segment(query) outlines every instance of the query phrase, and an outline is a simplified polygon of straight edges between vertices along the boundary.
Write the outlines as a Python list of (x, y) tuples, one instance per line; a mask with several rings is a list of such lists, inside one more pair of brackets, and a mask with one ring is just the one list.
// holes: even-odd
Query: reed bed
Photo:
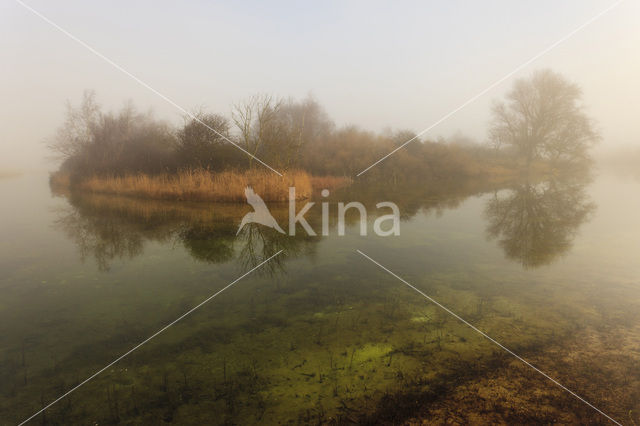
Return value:
[[(249, 170), (240, 172), (230, 171), (216, 173), (205, 170), (186, 170), (176, 174), (154, 175), (147, 175), (143, 174), (122, 176), (94, 176), (75, 182), (74, 187), (90, 192), (157, 199), (195, 201), (238, 202), (245, 202), (245, 188), (249, 186), (265, 201), (288, 201), (288, 189), (291, 185), (296, 188), (296, 199), (305, 199), (310, 197), (312, 193), (311, 177), (304, 171), (288, 171), (281, 177), (270, 171)], [(54, 176), (50, 180), (59, 185), (71, 184), (70, 180), (63, 175)]]
[(331, 190), (335, 190), (349, 185), (352, 183), (352, 179), (348, 177), (340, 176), (311, 176), (311, 183), (313, 190), (318, 191), (325, 189)]
[(70, 174), (58, 171), (50, 174), (50, 184), (53, 188), (61, 190), (70, 188), (71, 183)]

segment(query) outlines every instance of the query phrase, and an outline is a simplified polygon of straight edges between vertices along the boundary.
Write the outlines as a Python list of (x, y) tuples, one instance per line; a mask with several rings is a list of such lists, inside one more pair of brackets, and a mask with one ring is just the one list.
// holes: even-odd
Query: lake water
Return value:
[[(237, 225), (250, 206), (145, 201), (104, 196), (52, 193), (46, 175), (28, 175), (0, 180), (0, 413), (0, 424), (18, 424), (276, 252), (282, 253), (33, 419), (32, 423), (63, 424), (164, 423), (191, 424), (428, 423), (608, 423), (607, 418), (508, 353), (357, 252), (363, 252), (622, 424), (640, 424), (640, 181), (599, 173), (595, 179), (569, 178), (500, 186), (459, 185), (439, 191), (368, 188), (335, 195), (349, 202), (365, 196), (370, 216), (375, 215), (375, 201), (397, 201), (402, 212), (401, 236), (379, 237), (371, 234), (373, 217), (369, 218), (369, 236), (360, 236), (356, 218), (351, 218), (344, 237), (332, 226), (329, 237), (285, 236), (254, 224), (236, 236)], [(283, 225), (282, 206), (274, 206), (274, 215)], [(318, 212), (312, 212), (310, 222), (319, 230)]]

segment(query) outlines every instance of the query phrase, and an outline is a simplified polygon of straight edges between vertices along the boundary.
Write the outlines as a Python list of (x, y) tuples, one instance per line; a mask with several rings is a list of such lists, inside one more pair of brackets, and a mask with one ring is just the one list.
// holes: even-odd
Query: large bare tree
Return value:
[(560, 75), (549, 70), (542, 70), (534, 73), (530, 78), (517, 80), (506, 97), (506, 102), (497, 103), (493, 108), (493, 119), (490, 131), (490, 138), (497, 148), (508, 146), (513, 148), (518, 155), (525, 160), (527, 167), (536, 159), (544, 159), (556, 162), (584, 160), (588, 158), (588, 150), (598, 139), (598, 134), (594, 129), (591, 121), (585, 113), (581, 100), (581, 89), (575, 84), (570, 82)]
[(83, 94), (83, 99), (79, 107), (75, 107), (68, 101), (66, 106), (67, 112), (64, 124), (58, 129), (53, 139), (48, 142), (48, 148), (53, 151), (56, 157), (61, 160), (67, 160), (71, 158), (80, 156), (87, 147), (93, 143), (95, 129), (99, 124), (101, 114), (101, 110), (95, 99), (95, 92), (86, 90)]
[[(238, 131), (239, 144), (250, 153), (258, 156), (279, 168), (288, 169), (300, 166), (303, 147), (311, 143), (316, 143), (331, 132), (333, 125), (322, 108), (313, 98), (309, 97), (300, 102), (290, 99), (286, 100), (273, 98), (269, 95), (255, 95), (247, 100), (234, 106), (232, 114), (233, 121)], [(248, 163), (252, 164), (251, 157)]]
[(155, 173), (168, 170), (172, 165), (175, 146), (175, 139), (168, 125), (154, 119), (151, 113), (144, 114), (138, 113), (132, 103), (128, 103), (117, 113), (103, 113), (95, 100), (95, 94), (91, 91), (85, 91), (80, 107), (73, 107), (69, 102), (67, 108), (67, 116), (63, 124), (49, 143), (49, 147), (63, 163), (62, 167), (76, 175), (137, 173), (138, 172)]
[[(277, 118), (278, 112), (282, 105), (282, 101), (273, 99), (271, 95), (254, 95), (249, 99), (234, 106), (232, 113), (232, 119), (238, 130), (239, 143), (247, 152), (256, 157), (272, 139), (278, 138)], [(253, 163), (253, 157), (249, 157), (249, 166), (252, 167)]]

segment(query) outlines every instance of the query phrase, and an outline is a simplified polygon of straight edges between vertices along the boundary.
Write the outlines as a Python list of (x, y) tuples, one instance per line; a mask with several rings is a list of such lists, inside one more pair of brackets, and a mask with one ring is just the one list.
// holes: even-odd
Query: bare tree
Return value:
[(48, 148), (55, 153), (56, 157), (62, 160), (66, 160), (81, 155), (86, 148), (93, 143), (94, 132), (99, 122), (101, 113), (100, 108), (95, 100), (95, 92), (86, 90), (83, 94), (83, 99), (79, 107), (74, 108), (68, 100), (67, 105), (67, 115), (64, 123), (57, 131), (53, 139), (48, 144)]
[[(233, 121), (239, 132), (239, 143), (244, 149), (254, 156), (257, 156), (264, 146), (273, 140), (278, 137), (277, 130), (276, 120), (278, 112), (282, 104), (282, 100), (275, 100), (269, 95), (254, 95), (246, 101), (237, 104), (233, 107), (232, 116)], [(251, 168), (253, 164), (253, 157), (249, 157), (249, 164)]]
[(233, 110), (232, 116), (239, 133), (239, 143), (249, 152), (254, 155), (260, 154), (265, 160), (278, 167), (286, 169), (298, 166), (303, 148), (306, 144), (318, 142), (321, 137), (325, 137), (331, 132), (333, 125), (322, 108), (313, 98), (309, 97), (302, 101), (276, 99), (268, 95), (257, 95), (244, 102), (236, 105)]
[(317, 101), (310, 96), (299, 102), (290, 99), (282, 104), (278, 112), (278, 133), (281, 138), (277, 141), (279, 145), (270, 150), (278, 156), (276, 160), (282, 167), (289, 168), (298, 166), (301, 159), (302, 151), (306, 145), (319, 143), (330, 134), (333, 129), (333, 124)]
[(75, 175), (135, 173), (140, 172), (154, 173), (166, 170), (172, 166), (172, 158), (175, 148), (175, 138), (167, 124), (154, 119), (152, 113), (142, 114), (138, 113), (132, 103), (128, 103), (117, 113), (103, 113), (95, 101), (95, 94), (91, 91), (85, 91), (80, 107), (67, 106), (67, 116), (64, 123), (49, 144), (49, 148), (62, 160), (65, 169)]
[(556, 162), (588, 159), (588, 149), (598, 138), (590, 120), (586, 115), (580, 102), (581, 98), (581, 89), (560, 75), (549, 70), (536, 71), (529, 79), (518, 79), (506, 97), (507, 103), (497, 103), (493, 109), (493, 119), (490, 131), (490, 138), (496, 147), (511, 147), (526, 161), (527, 167), (535, 160), (541, 158)]

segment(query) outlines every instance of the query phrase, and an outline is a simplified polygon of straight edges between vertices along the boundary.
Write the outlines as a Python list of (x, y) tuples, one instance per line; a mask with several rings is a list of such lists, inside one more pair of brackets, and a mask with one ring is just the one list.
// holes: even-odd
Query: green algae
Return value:
[[(392, 283), (372, 292), (362, 301), (363, 293), (353, 294), (337, 286), (297, 289), (295, 282), (284, 279), (278, 288), (253, 281), (241, 289), (231, 305), (226, 299), (219, 300), (220, 308), (197, 314), (193, 321), (180, 324), (84, 387), (72, 405), (48, 409), (49, 422), (67, 422), (92, 414), (97, 422), (162, 422), (195, 423), (199, 421), (248, 424), (269, 419), (270, 423), (339, 421), (355, 420), (377, 407), (385, 396), (410, 392), (429, 392), (436, 384), (440, 387), (462, 367), (489, 361), (499, 355), (493, 345), (427, 301)], [(549, 339), (549, 332), (562, 333), (561, 323), (541, 324), (512, 332), (513, 326), (501, 320), (505, 302), (500, 297), (479, 310), (474, 305), (478, 298), (472, 293), (438, 288), (438, 294), (444, 299), (461, 301), (457, 305), (461, 313), (472, 315), (479, 325), (502, 338), (518, 349), (542, 344)], [(61, 380), (50, 393), (74, 382), (72, 376), (62, 379), (65, 371), (77, 373), (79, 350), (53, 376)], [(508, 309), (523, 312), (530, 308), (509, 300)], [(264, 297), (242, 304), (237, 301), (256, 292)], [(46, 384), (36, 380), (27, 386), (42, 389)], [(337, 276), (333, 282), (352, 280), (349, 276)], [(316, 311), (307, 309), (313, 298)], [(374, 274), (371, 279), (384, 279)]]

